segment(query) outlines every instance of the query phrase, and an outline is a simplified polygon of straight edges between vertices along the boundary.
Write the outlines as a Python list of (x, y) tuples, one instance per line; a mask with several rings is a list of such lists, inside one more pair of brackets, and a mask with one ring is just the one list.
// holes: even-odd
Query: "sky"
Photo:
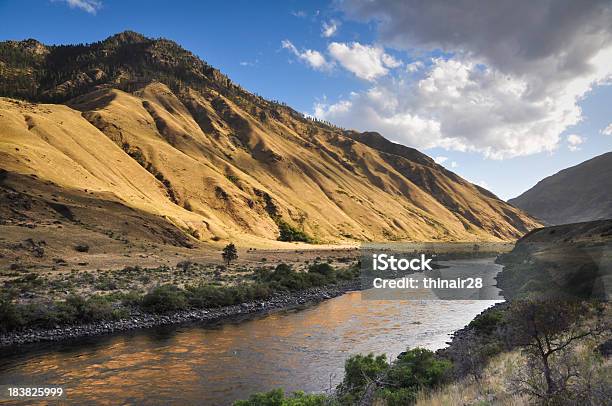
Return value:
[(0, 0), (0, 40), (34, 38), (46, 44), (91, 43), (128, 29), (150, 36), (172, 39), (224, 73), (245, 88), (269, 99), (285, 102), (297, 110), (347, 128), (362, 131), (378, 131), (388, 139), (421, 150), (452, 171), (506, 199), (519, 195), (543, 178), (612, 149), (612, 2), (595, 0), (574, 1), (570, 0), (513, 1), (459, 0), (452, 2), (379, 0), (305, 1), (227, 1), (223, 2), (75, 0)]

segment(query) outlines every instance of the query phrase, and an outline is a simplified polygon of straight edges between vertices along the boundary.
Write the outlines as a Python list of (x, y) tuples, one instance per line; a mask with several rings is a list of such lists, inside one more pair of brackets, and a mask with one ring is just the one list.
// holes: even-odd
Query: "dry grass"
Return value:
[[(504, 406), (511, 406), (533, 404), (529, 397), (512, 393), (509, 388), (513, 379), (526, 362), (526, 357), (517, 349), (516, 351), (501, 354), (493, 358), (484, 370), (481, 382), (477, 382), (472, 378), (466, 378), (433, 391), (422, 391), (417, 396), (417, 406), (497, 405)], [(571, 352), (573, 356), (572, 366), (578, 374), (569, 382), (571, 386), (568, 390), (574, 395), (584, 394), (587, 388), (591, 391), (591, 400), (596, 404), (604, 404), (601, 400), (610, 395), (602, 394), (601, 390), (609, 383), (612, 375), (612, 360), (597, 356), (597, 346), (609, 339), (609, 335), (584, 339), (575, 346)], [(566, 362), (565, 367), (570, 364)]]
[(524, 405), (528, 404), (528, 398), (511, 394), (506, 389), (508, 378), (517, 364), (522, 361), (522, 356), (519, 351), (502, 354), (494, 358), (485, 369), (481, 383), (477, 382), (471, 377), (445, 386), (432, 392), (428, 391), (420, 392), (417, 396), (417, 406), (447, 406), (470, 405), (490, 405), (511, 406)]
[(153, 83), (133, 94), (114, 89), (101, 89), (79, 97), (68, 106), (17, 102), (9, 99), (0, 99), (0, 126), (3, 130), (0, 146), (0, 167), (10, 172), (36, 176), (43, 182), (50, 181), (65, 190), (83, 191), (100, 201), (115, 200), (146, 215), (157, 217), (201, 242), (233, 241), (244, 246), (283, 247), (277, 240), (278, 229), (270, 210), (298, 229), (302, 217), (304, 231), (318, 242), (333, 244), (368, 240), (467, 241), (488, 241), (511, 240), (537, 225), (536, 221), (513, 207), (444, 170), (416, 151), (419, 159), (393, 157), (346, 137), (338, 130), (324, 130), (282, 112), (267, 112), (267, 120), (260, 119), (261, 106), (242, 107), (213, 91), (202, 93), (193, 91), (178, 96), (162, 83)]

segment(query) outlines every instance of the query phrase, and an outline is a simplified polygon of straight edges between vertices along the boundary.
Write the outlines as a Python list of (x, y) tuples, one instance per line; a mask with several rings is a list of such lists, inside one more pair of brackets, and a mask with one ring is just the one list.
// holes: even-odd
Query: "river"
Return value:
[[(342, 379), (344, 360), (355, 353), (385, 353), (392, 359), (408, 347), (425, 347), (433, 350), (444, 347), (452, 333), (466, 325), (481, 311), (494, 304), (497, 300), (362, 300), (362, 292), (350, 292), (311, 307), (277, 312), (245, 320), (235, 320), (217, 324), (191, 324), (134, 331), (113, 335), (68, 341), (63, 343), (29, 345), (17, 350), (0, 352), (0, 385), (60, 385), (66, 388), (68, 404), (134, 404), (227, 405), (252, 393), (282, 387), (288, 390), (323, 391), (335, 385)], [(449, 261), (445, 265), (473, 269), (474, 273), (484, 275), (490, 283), (501, 267), (494, 264), (492, 259)]]

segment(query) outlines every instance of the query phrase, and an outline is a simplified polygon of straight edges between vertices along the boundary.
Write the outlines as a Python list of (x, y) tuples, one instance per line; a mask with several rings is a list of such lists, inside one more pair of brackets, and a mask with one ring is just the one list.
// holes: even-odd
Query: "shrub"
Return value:
[(276, 389), (268, 392), (251, 395), (248, 400), (241, 400), (234, 403), (234, 406), (322, 406), (328, 404), (327, 397), (321, 394), (306, 394), (300, 391), (295, 392), (288, 396), (285, 395), (282, 389)]
[(76, 295), (72, 295), (62, 302), (55, 303), (55, 311), (50, 313), (51, 317), (47, 322), (55, 321), (61, 324), (69, 324), (79, 322), (86, 323), (104, 320), (111, 320), (117, 318), (119, 315), (112, 307), (111, 303), (104, 297), (95, 295), (87, 299)]
[(190, 305), (197, 308), (203, 308), (225, 306), (232, 305), (237, 303), (236, 299), (230, 288), (221, 287), (207, 284), (203, 284), (195, 287), (189, 287), (187, 291), (189, 296), (188, 300)]
[(238, 176), (230, 174), (229, 174), (225, 176), (229, 181), (237, 185), (239, 184), (240, 178)]
[(343, 404), (355, 404), (361, 397), (365, 390), (368, 383), (376, 380), (381, 377), (388, 370), (389, 366), (385, 354), (375, 356), (371, 353), (366, 356), (359, 354), (353, 356), (346, 360), (345, 365), (345, 373), (343, 381), (338, 387), (338, 392)]
[(206, 284), (188, 287), (186, 292), (189, 303), (192, 307), (201, 308), (227, 306), (257, 300), (268, 298), (272, 293), (269, 286), (261, 283), (256, 283), (251, 285), (233, 286), (217, 286)]
[(158, 287), (157, 287), (143, 297), (141, 305), (143, 309), (150, 312), (159, 313), (182, 310), (187, 308), (188, 302), (184, 291), (181, 289), (173, 285), (163, 285)]
[(13, 330), (17, 328), (21, 325), (23, 321), (19, 312), (17, 308), (12, 301), (8, 296), (2, 295), (0, 298), (0, 332), (7, 332)]
[(279, 235), (278, 240), (281, 241), (293, 242), (296, 241), (310, 243), (314, 243), (313, 239), (304, 232), (298, 229), (281, 219), (277, 219), (277, 224), (279, 228)]
[(489, 310), (477, 316), (469, 323), (468, 327), (476, 330), (479, 335), (489, 335), (496, 331), (498, 327), (502, 325), (504, 316), (502, 310)]
[(354, 404), (363, 396), (369, 384), (375, 384), (376, 398), (384, 400), (386, 405), (403, 405), (413, 403), (417, 392), (424, 388), (431, 388), (443, 383), (450, 374), (452, 367), (451, 361), (438, 358), (432, 351), (421, 348), (416, 348), (402, 353), (393, 363), (389, 364), (384, 355), (375, 356), (371, 354), (366, 356), (358, 355), (349, 358), (345, 364), (345, 374), (343, 382), (338, 386), (338, 392), (343, 404)]
[(320, 274), (328, 278), (335, 278), (335, 269), (328, 263), (316, 263), (318, 264), (311, 265), (309, 268), (309, 272), (316, 273)]
[(255, 272), (255, 277), (258, 282), (265, 283), (275, 290), (291, 290), (289, 291), (305, 289), (312, 286), (307, 274), (294, 271), (288, 264), (281, 263), (271, 272), (267, 270), (260, 269)]
[(388, 379), (396, 386), (402, 388), (407, 388), (416, 391), (422, 388), (429, 388), (434, 387), (442, 383), (448, 376), (453, 366), (450, 361), (437, 358), (432, 351), (422, 348), (414, 348), (401, 354), (394, 363), (389, 373)]
[(341, 271), (339, 269), (336, 273), (336, 277), (339, 279), (346, 280), (352, 280), (360, 277), (360, 265), (358, 264), (353, 266), (352, 266)]
[(385, 402), (385, 406), (402, 406), (411, 405), (416, 402), (416, 393), (414, 390), (406, 388), (393, 389), (389, 388), (383, 388), (378, 394)]

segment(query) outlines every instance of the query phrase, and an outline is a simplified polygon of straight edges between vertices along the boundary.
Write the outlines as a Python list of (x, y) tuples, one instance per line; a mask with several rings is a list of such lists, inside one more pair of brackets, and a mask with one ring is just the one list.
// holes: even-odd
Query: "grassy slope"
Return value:
[(168, 221), (202, 241), (234, 240), (245, 244), (265, 246), (277, 239), (279, 221), (303, 230), (319, 242), (337, 243), (370, 240), (511, 240), (538, 225), (536, 221), (510, 205), (434, 163), (432, 159), (414, 149), (391, 143), (376, 133), (357, 133), (307, 119), (287, 106), (258, 97), (233, 84), (231, 80), (172, 41), (149, 39), (135, 32), (123, 32), (95, 44), (72, 46), (46, 46), (33, 40), (0, 42), (0, 94), (31, 100), (61, 103), (66, 105), (16, 103), (8, 98), (0, 101), (0, 123), (5, 129), (0, 140), (1, 168), (20, 174), (33, 174), (64, 187), (92, 191), (96, 196), (112, 194), (129, 206), (148, 213), (165, 215)]
[(482, 380), (478, 382), (471, 378), (465, 378), (432, 391), (421, 391), (417, 397), (416, 406), (440, 406), (463, 405), (487, 405), (512, 406), (529, 404), (527, 397), (520, 395), (509, 393), (506, 388), (509, 379), (516, 365), (524, 361), (519, 350), (511, 352), (504, 353), (497, 356), (490, 361), (484, 371)]
[[(311, 136), (311, 127), (287, 117), (263, 123), (214, 91), (205, 95), (192, 91), (188, 96), (190, 109), (162, 83), (152, 83), (134, 95), (113, 89), (99, 90), (73, 100), (69, 106), (29, 104), (3, 99), (0, 103), (2, 125), (5, 129), (0, 147), (4, 169), (14, 173), (32, 174), (63, 187), (90, 191), (97, 195), (112, 194), (131, 207), (153, 214), (164, 215), (180, 228), (197, 230), (201, 240), (250, 240), (250, 236), (272, 240), (278, 235), (270, 209), (295, 227), (302, 212), (306, 218), (304, 230), (321, 242), (338, 242), (349, 239), (366, 240), (479, 240), (511, 239), (538, 224), (524, 214), (433, 163), (424, 164), (382, 152), (333, 131), (319, 131)], [(192, 111), (196, 112), (200, 123), (195, 121)]]

